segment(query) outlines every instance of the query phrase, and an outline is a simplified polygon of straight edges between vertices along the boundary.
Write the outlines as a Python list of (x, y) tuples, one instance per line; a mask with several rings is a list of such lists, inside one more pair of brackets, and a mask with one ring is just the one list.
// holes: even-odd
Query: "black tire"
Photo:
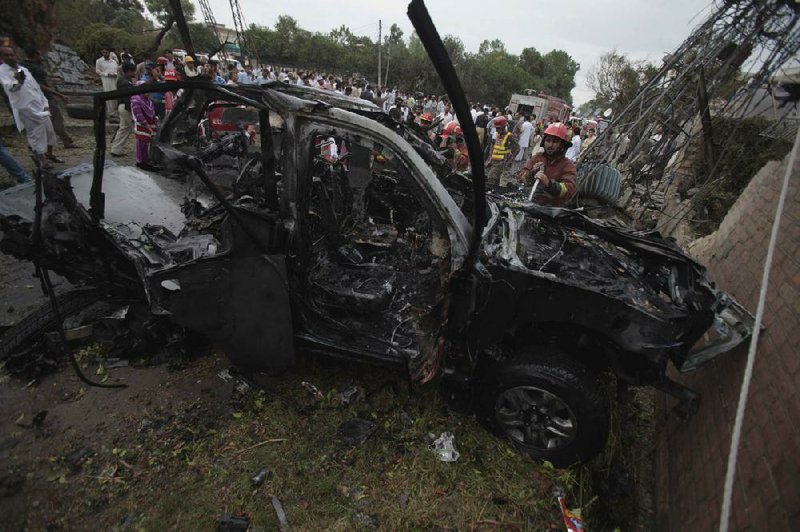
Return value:
[(594, 375), (585, 367), (564, 355), (549, 350), (546, 357), (512, 359), (489, 373), (481, 385), (476, 412), (480, 421), (499, 435), (510, 438), (516, 447), (536, 460), (545, 460), (560, 468), (587, 461), (603, 449), (608, 439), (610, 414), (608, 400), (598, 385)]
[[(0, 361), (6, 360), (12, 353), (19, 351), (29, 343), (37, 339), (44, 333), (55, 329), (57, 322), (49, 302), (23, 318), (17, 323), (7, 329), (0, 339)], [(93, 288), (83, 288), (74, 290), (58, 295), (56, 299), (62, 320), (88, 307), (103, 298), (102, 292)]]
[(94, 111), (93, 104), (84, 104), (76, 103), (74, 104), (67, 104), (66, 107), (67, 114), (70, 118), (74, 119), (83, 120), (94, 120)]

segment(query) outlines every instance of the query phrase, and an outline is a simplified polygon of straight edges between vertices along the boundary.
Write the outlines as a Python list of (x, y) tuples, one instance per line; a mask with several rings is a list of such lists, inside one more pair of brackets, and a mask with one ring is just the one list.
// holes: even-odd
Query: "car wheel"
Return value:
[(490, 373), (489, 377), (483, 381), (477, 411), (479, 418), (498, 434), (508, 437), (516, 447), (535, 459), (548, 461), (557, 467), (564, 467), (590, 459), (605, 447), (609, 432), (609, 408), (607, 399), (591, 374), (585, 367), (562, 354), (544, 358), (511, 360)]
[[(25, 317), (5, 331), (0, 338), (0, 362), (4, 361), (14, 352), (20, 350), (47, 332), (56, 328), (58, 322), (50, 304), (47, 303)], [(93, 288), (81, 288), (60, 294), (56, 298), (60, 316), (64, 319), (79, 312), (104, 298), (103, 293)]]

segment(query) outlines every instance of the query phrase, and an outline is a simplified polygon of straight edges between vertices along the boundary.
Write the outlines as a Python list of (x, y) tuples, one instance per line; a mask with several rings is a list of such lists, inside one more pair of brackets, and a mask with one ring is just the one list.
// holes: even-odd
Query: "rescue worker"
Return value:
[(539, 184), (534, 199), (538, 203), (558, 207), (565, 207), (573, 197), (577, 189), (575, 164), (565, 156), (566, 150), (572, 146), (567, 125), (556, 122), (550, 124), (545, 130), (543, 134), (542, 146), (544, 151), (535, 155), (525, 163), (517, 176), (518, 180), (528, 185), (533, 185), (533, 179), (538, 180)]
[(450, 121), (444, 128), (441, 134), (441, 140), (440, 148), (443, 154), (454, 170), (461, 171), (466, 170), (469, 166), (469, 156), (462, 129), (457, 121)]
[(428, 137), (435, 145), (436, 134), (433, 127), (433, 116), (427, 113), (421, 113), (418, 118), (418, 123), (420, 128)]
[(199, 73), (194, 63), (193, 56), (187, 55), (184, 60), (184, 73), (186, 77), (190, 79), (197, 77)]
[(501, 115), (493, 119), (486, 127), (494, 127), (496, 134), (491, 150), (490, 158), (488, 164), (489, 170), (487, 174), (487, 184), (495, 186), (504, 186), (508, 183), (504, 182), (502, 175), (512, 159), (517, 147), (516, 143), (508, 129), (508, 122), (507, 118)]

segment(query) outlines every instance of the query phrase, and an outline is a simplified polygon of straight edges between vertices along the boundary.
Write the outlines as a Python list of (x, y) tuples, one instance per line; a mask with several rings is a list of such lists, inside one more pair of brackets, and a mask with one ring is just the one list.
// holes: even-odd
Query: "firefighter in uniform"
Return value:
[(489, 170), (487, 174), (487, 184), (494, 186), (505, 186), (506, 182), (502, 175), (509, 165), (516, 152), (516, 142), (512, 135), (508, 130), (508, 121), (505, 117), (501, 116), (492, 120), (487, 127), (495, 127), (496, 135), (491, 150), (490, 159), (488, 165)]
[(566, 207), (577, 191), (576, 178), (576, 168), (574, 163), (565, 157), (566, 149), (572, 146), (567, 126), (562, 123), (552, 123), (544, 131), (541, 146), (544, 150), (528, 160), (516, 176), (521, 183), (532, 186), (534, 179), (539, 181), (534, 201), (541, 204), (558, 207)]
[(444, 128), (441, 134), (441, 139), (440, 149), (450, 165), (456, 171), (461, 171), (466, 170), (469, 166), (469, 157), (462, 129), (457, 121), (450, 121)]

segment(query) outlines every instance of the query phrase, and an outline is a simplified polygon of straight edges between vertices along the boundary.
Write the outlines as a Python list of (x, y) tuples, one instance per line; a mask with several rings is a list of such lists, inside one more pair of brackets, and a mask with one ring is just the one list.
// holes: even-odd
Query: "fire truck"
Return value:
[(526, 89), (524, 94), (512, 94), (509, 105), (509, 107), (513, 113), (519, 112), (525, 114), (535, 115), (537, 120), (542, 119), (548, 119), (551, 121), (566, 121), (570, 115), (571, 107), (565, 101), (557, 97), (548, 95), (540, 91), (535, 91), (531, 89)]

